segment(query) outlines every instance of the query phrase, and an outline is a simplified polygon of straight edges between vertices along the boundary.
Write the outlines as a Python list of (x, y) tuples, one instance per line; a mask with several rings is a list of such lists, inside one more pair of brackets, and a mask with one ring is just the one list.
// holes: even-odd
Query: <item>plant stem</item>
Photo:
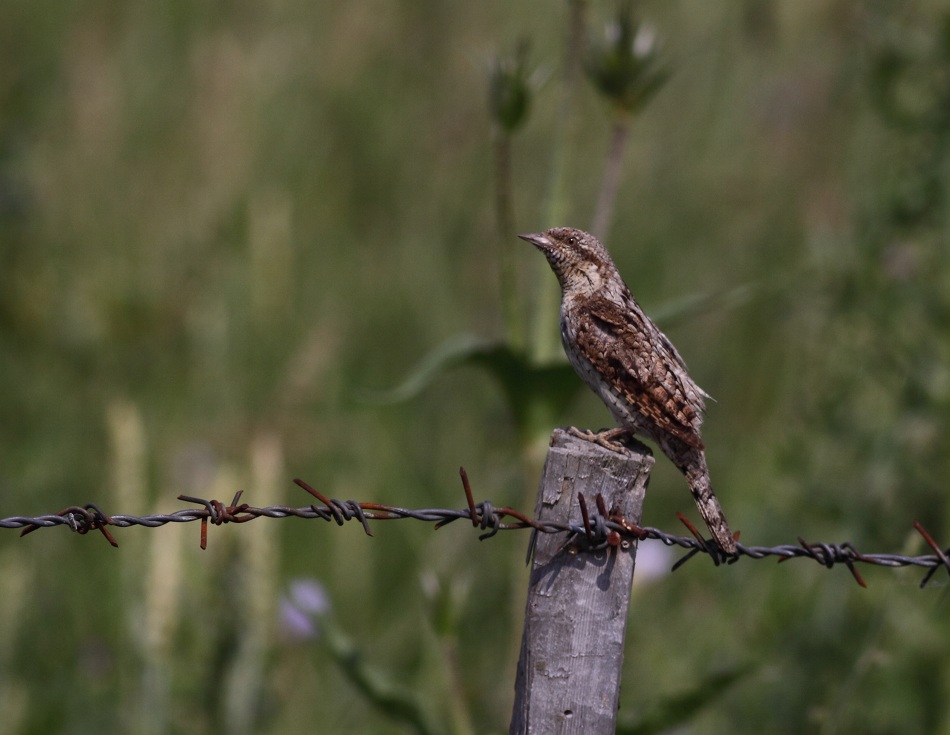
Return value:
[(603, 240), (607, 236), (613, 217), (615, 206), (623, 169), (623, 158), (630, 130), (631, 115), (621, 112), (615, 119), (611, 136), (611, 140), (605, 164), (594, 216), (591, 227), (591, 231), (594, 235)]
[(497, 128), (493, 137), (493, 150), (496, 197), (496, 212), (498, 231), (498, 240), (500, 249), (498, 261), (500, 289), (506, 338), (507, 344), (515, 350), (520, 351), (524, 348), (524, 332), (523, 321), (519, 310), (517, 260), (512, 239), (515, 232), (513, 190), (511, 172), (511, 135)]

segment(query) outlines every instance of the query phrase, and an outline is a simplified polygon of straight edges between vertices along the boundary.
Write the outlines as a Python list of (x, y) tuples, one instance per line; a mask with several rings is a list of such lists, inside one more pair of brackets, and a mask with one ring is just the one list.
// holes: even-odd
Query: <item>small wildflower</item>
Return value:
[(323, 585), (314, 579), (302, 578), (291, 581), (288, 592), (282, 596), (279, 602), (278, 614), (281, 629), (287, 638), (293, 640), (310, 640), (319, 636), (319, 617), (330, 611), (330, 600)]
[(638, 587), (652, 583), (669, 575), (674, 561), (672, 550), (659, 540), (648, 539), (638, 542), (634, 579), (634, 586)]
[(289, 596), (291, 602), (300, 610), (315, 615), (324, 614), (330, 610), (330, 600), (324, 586), (315, 579), (301, 578), (291, 581)]

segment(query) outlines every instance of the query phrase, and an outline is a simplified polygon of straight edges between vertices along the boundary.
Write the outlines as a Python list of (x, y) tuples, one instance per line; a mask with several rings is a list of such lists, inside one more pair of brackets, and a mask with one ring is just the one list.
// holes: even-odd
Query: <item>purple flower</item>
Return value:
[(330, 610), (330, 599), (323, 585), (314, 578), (298, 578), (290, 582), (287, 593), (281, 596), (278, 609), (280, 628), (289, 640), (307, 640), (315, 638), (319, 635), (319, 617)]

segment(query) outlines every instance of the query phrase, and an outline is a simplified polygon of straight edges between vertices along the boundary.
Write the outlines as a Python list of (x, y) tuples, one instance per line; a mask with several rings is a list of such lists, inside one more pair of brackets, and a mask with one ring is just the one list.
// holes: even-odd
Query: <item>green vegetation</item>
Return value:
[[(481, 2), (0, 2), (0, 516), (44, 514), (75, 503), (133, 515), (180, 508), (179, 492), (229, 501), (238, 489), (252, 505), (307, 505), (312, 499), (290, 483), (298, 475), (329, 496), (412, 507), (464, 506), (456, 468), (466, 466), (477, 497), (530, 510), (545, 438), (557, 423), (599, 428), (609, 421), (603, 406), (571, 377), (557, 347), (555, 282), (538, 254), (513, 235), (554, 226), (596, 223), (645, 311), (675, 341), (699, 384), (714, 396), (704, 433), (716, 492), (746, 544), (849, 540), (865, 551), (926, 552), (910, 522), (920, 520), (940, 542), (950, 540), (950, 13), (939, 2), (740, 0), (734, 4), (649, 0), (636, 5), (630, 23), (647, 24), (639, 47), (657, 55), (643, 62), (626, 53), (643, 24), (605, 36), (618, 7), (607, 0)], [(242, 526), (211, 527), (207, 552), (199, 550), (197, 525), (115, 531), (120, 549), (63, 530), (0, 534), (0, 733), (506, 732), (521, 624), (526, 534), (505, 534), (485, 542), (459, 523), (435, 533), (420, 523), (375, 524), (373, 539), (355, 525), (259, 520)], [(921, 571), (862, 569), (868, 591), (842, 569), (744, 562), (724, 570), (697, 561), (634, 592), (620, 719), (628, 732), (658, 732), (678, 724), (695, 733), (950, 733), (950, 618), (942, 573), (921, 593)], [(675, 511), (694, 512), (681, 475), (661, 458), (649, 490), (645, 523), (676, 529)]]

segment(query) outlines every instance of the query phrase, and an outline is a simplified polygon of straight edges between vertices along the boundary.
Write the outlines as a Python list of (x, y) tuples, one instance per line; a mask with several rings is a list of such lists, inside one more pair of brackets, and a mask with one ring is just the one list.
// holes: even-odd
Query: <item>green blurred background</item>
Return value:
[[(507, 268), (525, 343), (551, 342), (556, 314), (543, 308), (555, 282), (538, 252), (499, 231), (493, 151), (510, 144), (514, 231), (590, 225), (616, 112), (584, 75), (564, 81), (582, 31), (600, 43), (617, 6), (605, 0), (276, 2), (8, 2), (0, 13), (0, 517), (41, 514), (92, 501), (111, 513), (141, 514), (180, 508), (179, 492), (262, 505), (309, 503), (290, 478), (300, 475), (329, 496), (415, 507), (462, 507), (458, 465), (467, 467), (477, 496), (531, 510), (543, 440), (557, 423), (604, 427), (607, 412), (587, 390), (536, 391), (527, 409), (509, 399), (539, 381), (549, 355), (508, 341), (509, 364), (456, 350), (461, 334), (505, 344), (500, 273)], [(634, 294), (678, 346), (698, 383), (714, 396), (704, 433), (717, 492), (746, 544), (851, 540), (863, 551), (927, 552), (909, 526), (917, 518), (944, 544), (950, 536), (945, 480), (950, 470), (950, 9), (941, 1), (747, 0), (725, 3), (653, 0), (637, 5), (669, 80), (631, 118), (615, 214), (605, 237)], [(355, 524), (263, 520), (210, 530), (209, 550), (198, 550), (198, 525), (114, 531), (121, 548), (58, 530), (0, 537), (0, 733), (173, 732), (504, 732), (510, 712), (523, 596), (525, 533), (482, 541), (463, 523), (439, 531), (407, 521), (375, 524), (372, 540)], [(634, 588), (620, 718), (627, 732), (950, 733), (950, 629), (946, 574), (919, 591), (920, 571), (865, 569), (865, 591), (842, 569), (748, 561), (720, 570), (699, 560)], [(507, 136), (489, 114), (489, 76), (521, 40), (531, 43), (523, 70), (531, 103), (523, 125)], [(675, 511), (695, 513), (682, 477), (661, 457), (650, 488), (644, 523), (678, 532)], [(413, 375), (421, 386), (407, 401), (377, 400)], [(419, 364), (434, 351), (455, 368), (419, 373)]]

